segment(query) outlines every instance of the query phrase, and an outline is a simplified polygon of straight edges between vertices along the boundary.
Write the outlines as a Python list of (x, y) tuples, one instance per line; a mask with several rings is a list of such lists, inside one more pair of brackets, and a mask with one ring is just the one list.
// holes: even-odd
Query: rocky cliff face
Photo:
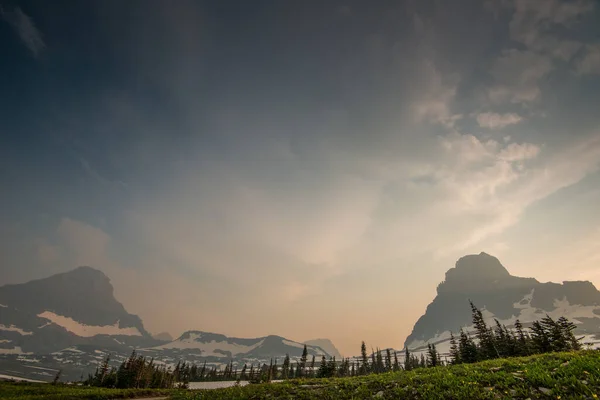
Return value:
[(416, 323), (404, 344), (411, 349), (420, 349), (428, 343), (438, 343), (441, 348), (445, 348), (451, 331), (457, 333), (461, 327), (468, 328), (471, 324), (471, 315), (468, 300), (472, 300), (478, 307), (484, 309), (484, 315), (490, 324), (496, 318), (509, 327), (518, 319), (524, 323), (543, 318), (546, 314), (556, 318), (564, 315), (578, 325), (577, 334), (587, 335), (585, 341), (600, 340), (600, 318), (600, 292), (589, 282), (541, 283), (533, 278), (523, 278), (510, 275), (498, 259), (485, 253), (463, 257), (457, 261), (456, 266), (448, 271), (444, 281), (438, 285), (437, 295), (427, 308), (425, 313)]
[(88, 267), (80, 267), (75, 270), (22, 284), (0, 286), (0, 354), (37, 353), (47, 353), (60, 350), (69, 346), (85, 344), (109, 344), (152, 345), (154, 341), (145, 329), (140, 318), (127, 312), (121, 303), (115, 299), (110, 281), (101, 271)]

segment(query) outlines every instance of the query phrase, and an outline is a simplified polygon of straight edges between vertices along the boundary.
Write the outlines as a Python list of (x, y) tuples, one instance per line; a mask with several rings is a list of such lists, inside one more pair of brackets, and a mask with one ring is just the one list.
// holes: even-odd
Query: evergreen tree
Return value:
[(451, 363), (454, 364), (459, 364), (462, 362), (459, 349), (458, 344), (455, 337), (451, 331), (450, 342), (450, 351)]
[(381, 351), (378, 347), (376, 355), (376, 373), (380, 373), (384, 372), (385, 368)]
[(391, 371), (392, 369), (392, 361), (391, 352), (389, 348), (386, 350), (385, 365), (385, 370), (387, 371)]
[(336, 376), (336, 372), (337, 372), (335, 356), (331, 358), (330, 359), (328, 363), (327, 368), (328, 377), (332, 377)]
[(289, 378), (290, 359), (289, 354), (285, 354), (287, 355), (285, 356), (282, 368), (282, 379), (285, 380)]
[(327, 361), (324, 355), (322, 357), (321, 363), (317, 374), (317, 377), (322, 378), (327, 376), (328, 372), (328, 368)]
[(439, 365), (440, 363), (439, 355), (436, 348), (435, 344), (428, 344), (427, 361), (427, 365), (430, 367), (435, 367)]
[(472, 338), (461, 328), (460, 332), (459, 341), (459, 353), (461, 362), (470, 363), (475, 363), (478, 359), (478, 350)]
[(365, 375), (369, 372), (368, 365), (368, 358), (367, 354), (366, 345), (364, 341), (362, 341), (361, 348), (361, 354), (362, 362), (360, 366), (360, 369), (359, 374), (361, 375)]
[(310, 376), (313, 377), (315, 376), (315, 356), (313, 353), (310, 367)]
[(411, 361), (411, 355), (409, 350), (407, 346), (405, 349), (405, 356), (404, 369), (407, 371), (409, 371), (413, 369), (413, 367)]
[(523, 326), (520, 321), (517, 319), (514, 326), (516, 331), (518, 343), (517, 341), (517, 355), (530, 355), (529, 342), (529, 336), (525, 334), (524, 329), (523, 331)]
[(305, 343), (303, 350), (302, 355), (300, 359), (300, 363), (299, 376), (303, 376), (305, 373), (306, 366), (308, 354), (307, 347)]
[(394, 351), (394, 359), (393, 370), (395, 371), (399, 371), (400, 369), (399, 361), (398, 360), (397, 353), (398, 352)]
[(371, 364), (369, 370), (372, 373), (377, 373), (377, 362), (375, 353), (373, 349), (372, 348), (371, 360)]
[(473, 302), (469, 300), (472, 312), (472, 319), (475, 329), (477, 338), (479, 342), (479, 347), (478, 356), (482, 359), (491, 359), (500, 357), (495, 345), (495, 339), (493, 333), (486, 324), (481, 311), (475, 306)]

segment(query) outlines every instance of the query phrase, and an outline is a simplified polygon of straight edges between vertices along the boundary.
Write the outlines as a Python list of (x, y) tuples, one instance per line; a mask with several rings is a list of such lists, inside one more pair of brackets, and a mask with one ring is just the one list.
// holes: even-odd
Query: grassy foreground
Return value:
[(92, 400), (124, 399), (129, 398), (147, 398), (172, 395), (177, 390), (153, 389), (116, 389), (98, 388), (68, 385), (54, 385), (43, 383), (28, 383), (0, 382), (0, 399), (39, 400), (37, 399), (60, 400), (73, 400), (77, 399)]
[(495, 360), (478, 363), (446, 367), (440, 367), (351, 378), (296, 380), (281, 383), (252, 385), (224, 389), (181, 392), (173, 395), (174, 399), (199, 400), (244, 399), (427, 399), (598, 399), (600, 395), (600, 351), (583, 351), (576, 353), (559, 353), (520, 358)]
[(558, 353), (519, 358), (504, 359), (446, 367), (440, 367), (348, 378), (290, 380), (283, 383), (261, 384), (212, 390), (114, 389), (83, 387), (79, 386), (26, 383), (0, 382), (0, 399), (35, 400), (39, 399), (62, 400), (82, 399), (95, 400), (168, 396), (176, 400), (289, 399), (321, 400), (332, 399), (551, 399), (600, 399), (600, 351), (583, 351), (575, 353)]

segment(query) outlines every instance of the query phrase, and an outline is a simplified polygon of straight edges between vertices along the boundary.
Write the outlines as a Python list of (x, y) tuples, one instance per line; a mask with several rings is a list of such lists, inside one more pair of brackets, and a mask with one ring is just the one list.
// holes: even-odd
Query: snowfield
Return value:
[(249, 352), (262, 345), (264, 341), (264, 339), (252, 345), (243, 345), (234, 343), (230, 343), (226, 341), (217, 341), (213, 340), (207, 343), (196, 341), (202, 337), (202, 334), (196, 333), (192, 333), (189, 338), (175, 341), (151, 348), (152, 349), (196, 349), (201, 350), (203, 356), (210, 356), (223, 357), (223, 354), (219, 352), (214, 352), (217, 350), (228, 352), (230, 352), (232, 356)]
[(8, 348), (0, 348), (0, 354), (7, 355), (15, 355), (34, 354), (32, 353), (26, 353), (22, 351), (21, 347), (17, 346), (13, 347), (15, 348), (6, 349)]
[(61, 316), (49, 311), (45, 311), (37, 315), (38, 317), (46, 319), (74, 334), (81, 337), (92, 337), (98, 335), (113, 335), (136, 336), (143, 336), (136, 327), (119, 328), (119, 320), (114, 325), (100, 326), (86, 325), (78, 322), (69, 317)]
[(2, 325), (0, 323), (0, 330), (17, 332), (22, 335), (24, 336), (33, 334), (33, 332), (26, 331), (13, 325), (8, 326)]

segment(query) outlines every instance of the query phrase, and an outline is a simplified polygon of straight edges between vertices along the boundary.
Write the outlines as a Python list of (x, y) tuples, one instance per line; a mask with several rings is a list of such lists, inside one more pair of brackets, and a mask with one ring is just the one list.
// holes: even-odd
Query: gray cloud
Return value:
[(0, 14), (4, 20), (11, 25), (19, 36), (23, 43), (32, 53), (36, 58), (46, 47), (46, 46), (41, 33), (34, 24), (33, 20), (18, 7), (16, 7), (11, 11), (7, 11), (0, 7)]

